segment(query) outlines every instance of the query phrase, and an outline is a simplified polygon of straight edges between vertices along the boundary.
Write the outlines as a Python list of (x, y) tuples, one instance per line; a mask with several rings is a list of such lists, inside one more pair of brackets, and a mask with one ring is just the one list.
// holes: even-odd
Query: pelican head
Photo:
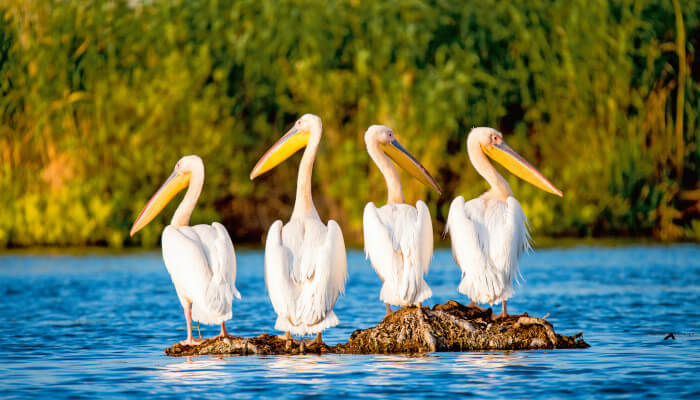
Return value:
[(558, 196), (563, 197), (563, 193), (558, 189), (548, 180), (534, 167), (521, 156), (513, 150), (504, 142), (502, 134), (494, 129), (487, 127), (478, 127), (472, 129), (467, 138), (467, 149), (476, 148), (470, 144), (478, 144), (482, 151), (492, 159), (496, 161), (518, 177), (537, 187), (542, 190)]
[(178, 193), (189, 186), (193, 173), (199, 176), (203, 176), (204, 172), (204, 165), (200, 157), (193, 155), (189, 155), (181, 158), (176, 164), (172, 173), (148, 202), (141, 212), (131, 228), (130, 235), (131, 237), (153, 220), (172, 199)]
[(250, 175), (251, 180), (275, 167), (304, 147), (309, 143), (310, 139), (319, 140), (322, 129), (322, 125), (321, 118), (313, 114), (305, 114), (297, 120), (292, 128), (283, 135), (260, 159), (255, 166)]
[(372, 125), (367, 130), (364, 137), (366, 145), (369, 146), (376, 143), (382, 151), (392, 159), (399, 166), (415, 178), (427, 186), (434, 188), (438, 193), (442, 194), (441, 188), (431, 175), (406, 149), (401, 146), (396, 138), (392, 129), (382, 125)]

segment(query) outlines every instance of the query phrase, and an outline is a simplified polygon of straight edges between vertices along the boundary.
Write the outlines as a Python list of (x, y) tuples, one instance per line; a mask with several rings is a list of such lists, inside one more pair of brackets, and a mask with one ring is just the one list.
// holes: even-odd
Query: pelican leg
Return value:
[(385, 316), (388, 316), (392, 314), (393, 312), (391, 308), (390, 304), (386, 303), (386, 312)]
[(192, 325), (191, 306), (190, 308), (191, 303), (188, 302), (184, 307), (183, 306), (186, 320), (187, 328), (187, 339), (178, 343), (182, 345), (194, 346), (204, 341), (203, 339), (194, 339), (192, 333)]
[(310, 343), (313, 344), (319, 344), (323, 343), (322, 340), (322, 333), (320, 332), (318, 332), (316, 338)]
[(469, 308), (474, 308), (480, 311), (485, 311), (485, 309), (484, 308), (479, 306), (477, 303), (472, 300), (470, 300), (470, 303), (466, 306)]
[(293, 338), (290, 332), (289, 331), (285, 331), (284, 335), (279, 335), (278, 338), (289, 341), (293, 340)]
[(507, 306), (506, 301), (503, 301), (502, 304), (502, 310), (500, 314), (494, 317), (496, 318), (493, 319), (499, 319), (508, 317), (509, 315), (507, 312)]
[(222, 322), (221, 325), (221, 333), (214, 338), (224, 338), (229, 336), (228, 332), (225, 326), (225, 322)]

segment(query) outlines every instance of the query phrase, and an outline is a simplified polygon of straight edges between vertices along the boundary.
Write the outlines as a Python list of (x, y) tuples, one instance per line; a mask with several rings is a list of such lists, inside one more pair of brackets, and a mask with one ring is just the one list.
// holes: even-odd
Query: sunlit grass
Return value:
[[(314, 173), (314, 197), (323, 219), (338, 219), (349, 243), (360, 243), (363, 206), (367, 201), (382, 202), (386, 195), (382, 177), (370, 164), (361, 138), (366, 127), (377, 122), (391, 126), (405, 145), (430, 170), (445, 190), (441, 198), (403, 174), (406, 201), (427, 200), (439, 232), (454, 196), (475, 197), (487, 188), (469, 164), (464, 144), (469, 128), (486, 125), (502, 130), (511, 146), (533, 163), (565, 193), (562, 200), (508, 176), (537, 236), (652, 236), (662, 241), (700, 240), (700, 198), (697, 185), (700, 168), (700, 84), (689, 74), (679, 77), (677, 32), (686, 31), (685, 60), (694, 62), (700, 34), (700, 3), (680, 2), (681, 20), (671, 1), (495, 1), (461, 3), (381, 2), (268, 1), (32, 2), (9, 0), (0, 7), (0, 246), (155, 246), (174, 206), (134, 239), (127, 234), (135, 216), (182, 155), (196, 153), (205, 160), (206, 183), (192, 223), (222, 219), (236, 241), (260, 242), (270, 222), (290, 215), (296, 176), (296, 157), (253, 184), (247, 177), (256, 160), (301, 113), (312, 112), (323, 117), (324, 137)], [(684, 101), (679, 103), (677, 85), (685, 79)], [(677, 116), (684, 118), (679, 142)]]

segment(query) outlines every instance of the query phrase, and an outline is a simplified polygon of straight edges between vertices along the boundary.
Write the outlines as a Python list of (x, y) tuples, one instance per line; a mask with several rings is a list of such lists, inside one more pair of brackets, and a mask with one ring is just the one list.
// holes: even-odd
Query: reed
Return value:
[(196, 153), (204, 159), (208, 178), (193, 222), (223, 219), (235, 241), (259, 241), (272, 220), (289, 216), (296, 178), (295, 163), (288, 163), (253, 185), (247, 177), (258, 156), (304, 111), (322, 116), (325, 136), (314, 174), (317, 205), (322, 216), (339, 220), (349, 242), (360, 242), (363, 204), (385, 198), (381, 175), (370, 167), (361, 136), (372, 123), (390, 125), (445, 188), (441, 199), (417, 182), (404, 181), (407, 202), (426, 198), (439, 231), (455, 195), (476, 196), (486, 188), (468, 163), (464, 142), (470, 127), (488, 125), (502, 130), (513, 147), (536, 165), (565, 193), (563, 201), (509, 178), (536, 235), (599, 236), (652, 236), (664, 240), (700, 240), (699, 138), (700, 88), (696, 51), (700, 35), (700, 3), (662, 0), (569, 1), (387, 2), (266, 0), (57, 2), (5, 0), (0, 7), (0, 246), (62, 245), (155, 246), (168, 212), (133, 240), (126, 234), (134, 217), (180, 155)]

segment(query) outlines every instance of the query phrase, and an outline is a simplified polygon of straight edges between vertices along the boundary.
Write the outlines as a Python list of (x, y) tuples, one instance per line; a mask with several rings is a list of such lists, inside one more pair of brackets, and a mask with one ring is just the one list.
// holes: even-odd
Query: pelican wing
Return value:
[(527, 220), (519, 203), (513, 196), (507, 198), (506, 203), (498, 203), (498, 207), (491, 207), (492, 211), (485, 213), (487, 217), (485, 221), (491, 234), (490, 251), (489, 253), (494, 265), (504, 272), (504, 282), (509, 285), (519, 275), (518, 260), (522, 253), (530, 249), (530, 237), (527, 225)]
[(219, 280), (228, 285), (231, 295), (241, 300), (241, 296), (235, 285), (237, 273), (237, 266), (234, 247), (227, 230), (221, 223), (214, 222), (211, 226), (216, 234), (216, 238), (213, 243), (216, 250), (218, 261), (213, 269), (214, 276), (213, 280)]
[[(453, 257), (462, 271), (462, 280), (459, 286), (459, 291), (469, 296), (472, 300), (482, 303), (490, 303), (494, 301), (494, 293), (501, 293), (504, 283), (502, 277), (489, 256), (489, 233), (486, 226), (472, 219), (467, 209), (478, 207), (478, 203), (471, 203), (466, 205), (463, 197), (459, 196), (452, 201), (448, 215), (446, 230), (450, 234)], [(480, 210), (469, 210), (476, 213)]]
[[(297, 302), (297, 317), (307, 325), (311, 326), (319, 323), (325, 319), (328, 313), (332, 311), (339, 294), (344, 293), (345, 284), (347, 277), (347, 261), (343, 235), (341, 229), (335, 221), (329, 220), (327, 230), (325, 230), (325, 238), (318, 238), (317, 247), (313, 253), (313, 257), (311, 262), (313, 271), (304, 286)], [(313, 238), (305, 238), (308, 240)]]
[(371, 202), (365, 208), (363, 224), (366, 252), (375, 270), (383, 281), (380, 299), (389, 304), (401, 305), (416, 304), (430, 297), (432, 292), (422, 276), (428, 269), (433, 248), (432, 235), (432, 225), (426, 204), (418, 201), (417, 207), (405, 204), (388, 204), (377, 210)]
[(378, 210), (372, 202), (369, 202), (364, 209), (363, 220), (363, 229), (365, 252), (376, 272), (382, 281), (394, 276), (394, 244), (388, 229), (381, 220), (378, 214)]
[(236, 263), (233, 245), (225, 228), (220, 223), (216, 222), (211, 225), (202, 224), (190, 227), (180, 228), (194, 240), (199, 242), (206, 256), (212, 275), (206, 291), (205, 298), (206, 305), (196, 305), (200, 310), (196, 310), (200, 316), (202, 307), (217, 314), (232, 316), (232, 304), (234, 296), (240, 299), (240, 294), (235, 286), (236, 270)]
[(277, 220), (269, 228), (266, 241), (265, 254), (265, 281), (269, 296), (273, 307), (278, 316), (278, 321), (287, 321), (290, 316), (290, 311), (294, 305), (290, 301), (293, 297), (293, 288), (290, 281), (290, 270), (293, 257), (289, 250), (285, 247), (282, 241), (282, 229), (283, 225), (282, 221)]
[(416, 208), (418, 212), (417, 217), (417, 224), (420, 258), (423, 273), (427, 273), (433, 253), (433, 236), (432, 223), (429, 210), (427, 206), (424, 202), (419, 200), (416, 204)]
[(347, 266), (347, 259), (345, 246), (342, 231), (336, 221), (332, 220), (329, 220), (328, 225), (328, 240), (332, 240), (332, 244), (330, 245), (332, 253), (333, 267), (331, 283), (332, 289), (335, 294), (333, 301), (334, 304), (339, 294), (344, 294), (345, 290), (345, 286), (348, 277)]
[(236, 266), (234, 248), (226, 229), (220, 224), (215, 222), (211, 225), (202, 224), (190, 227), (185, 226), (172, 229), (178, 232), (192, 244), (199, 248), (203, 257), (203, 263), (208, 271), (206, 286), (203, 297), (192, 301), (193, 319), (210, 324), (222, 322), (232, 317), (232, 303), (234, 296), (240, 299), (240, 294), (235, 286)]
[(198, 235), (189, 227), (175, 228), (168, 225), (162, 233), (162, 250), (165, 263), (181, 302), (185, 304), (189, 301), (196, 305), (206, 305), (206, 293), (212, 274), (207, 256)]
[(313, 266), (308, 257), (313, 254), (315, 247), (318, 243), (315, 241), (306, 241), (306, 236), (309, 232), (313, 232), (317, 229), (325, 230), (325, 226), (319, 220), (317, 224), (311, 223), (307, 232), (307, 221), (304, 219), (292, 219), (281, 227), (281, 243), (283, 247), (287, 249), (289, 256), (289, 265), (292, 284), (299, 285), (309, 278), (313, 273)]

